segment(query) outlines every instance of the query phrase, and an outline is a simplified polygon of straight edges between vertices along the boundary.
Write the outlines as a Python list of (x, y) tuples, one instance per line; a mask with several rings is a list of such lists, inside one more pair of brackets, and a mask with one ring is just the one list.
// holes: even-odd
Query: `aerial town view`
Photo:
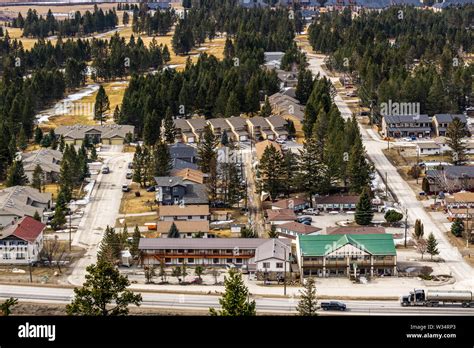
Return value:
[[(435, 316), (445, 318), (474, 316), (474, 1), (468, 0), (75, 0), (0, 0), (0, 316), (68, 318), (113, 316), (170, 318), (231, 316), (286, 317), (316, 316), (319, 324), (330, 317), (413, 317)], [(54, 337), (30, 321), (13, 333), (20, 338)]]

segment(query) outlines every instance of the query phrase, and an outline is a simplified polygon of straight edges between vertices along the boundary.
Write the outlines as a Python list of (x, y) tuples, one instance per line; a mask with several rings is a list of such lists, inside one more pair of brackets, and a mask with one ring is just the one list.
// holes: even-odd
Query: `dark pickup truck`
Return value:
[(324, 310), (337, 310), (344, 311), (346, 310), (346, 306), (344, 303), (336, 301), (331, 301), (329, 302), (322, 302), (321, 304), (321, 308)]

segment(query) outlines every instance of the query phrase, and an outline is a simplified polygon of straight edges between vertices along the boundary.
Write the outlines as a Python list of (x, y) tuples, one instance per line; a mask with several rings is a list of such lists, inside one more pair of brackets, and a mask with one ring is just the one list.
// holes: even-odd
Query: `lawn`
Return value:
[[(124, 218), (118, 218), (116, 221), (115, 227), (123, 227), (123, 223), (126, 223), (130, 231), (132, 232), (135, 225), (142, 226), (146, 223), (156, 223), (159, 216), (155, 215), (147, 215), (145, 216), (128, 216)], [(155, 233), (157, 232), (151, 231), (149, 231)]]
[[(145, 213), (149, 212), (156, 211), (157, 206), (155, 204), (152, 209), (145, 204), (148, 202), (154, 202), (155, 198), (155, 192), (147, 192), (144, 188), (140, 188), (138, 184), (132, 182), (131, 187), (131, 191), (123, 194), (123, 195), (119, 211), (120, 214), (128, 214)], [(140, 191), (140, 197), (136, 197), (135, 192)]]

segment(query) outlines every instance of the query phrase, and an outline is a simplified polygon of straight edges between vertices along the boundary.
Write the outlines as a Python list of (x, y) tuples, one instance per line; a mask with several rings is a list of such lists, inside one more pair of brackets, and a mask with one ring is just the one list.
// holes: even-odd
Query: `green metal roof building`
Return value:
[(297, 241), (297, 257), (301, 275), (304, 276), (313, 275), (322, 277), (343, 275), (356, 278), (363, 275), (396, 275), (396, 251), (392, 234), (346, 234), (344, 235), (299, 235)]

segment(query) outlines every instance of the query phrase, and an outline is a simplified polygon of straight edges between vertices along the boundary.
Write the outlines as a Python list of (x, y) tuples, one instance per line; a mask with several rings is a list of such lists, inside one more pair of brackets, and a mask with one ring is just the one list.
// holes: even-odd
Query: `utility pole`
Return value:
[(31, 260), (29, 252), (29, 245), (27, 245), (27, 250), (28, 264), (29, 268), (30, 282), (31, 283), (33, 282), (32, 277), (32, 273)]
[(404, 245), (405, 249), (407, 246), (407, 236), (408, 220), (408, 210), (409, 209), (405, 208), (405, 228)]
[(388, 174), (386, 171), (385, 176), (385, 181), (386, 191), (385, 189), (386, 193), (385, 191), (386, 195), (386, 198), (388, 198)]
[(287, 287), (286, 289), (287, 284), (286, 280), (287, 260), (287, 250), (288, 249), (284, 248), (284, 293), (285, 297), (287, 293)]
[(418, 170), (420, 169), (419, 164), (419, 152), (417, 149), (417, 158), (416, 173), (415, 172), (416, 178), (416, 184), (418, 184), (419, 174)]
[(71, 221), (72, 217), (72, 213), (70, 210), (69, 215), (69, 251), (71, 251), (72, 245), (71, 228)]

